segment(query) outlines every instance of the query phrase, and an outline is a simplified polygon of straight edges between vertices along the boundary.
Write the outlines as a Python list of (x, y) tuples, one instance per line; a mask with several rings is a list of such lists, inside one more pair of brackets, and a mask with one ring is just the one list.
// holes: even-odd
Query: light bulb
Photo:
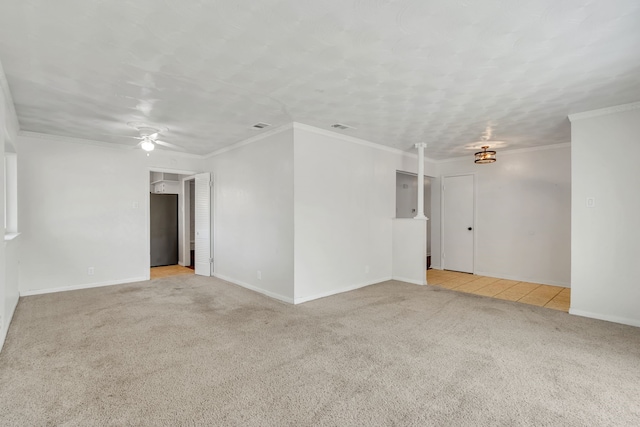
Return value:
[(153, 143), (149, 140), (144, 140), (141, 145), (141, 148), (146, 151), (153, 151), (155, 147)]

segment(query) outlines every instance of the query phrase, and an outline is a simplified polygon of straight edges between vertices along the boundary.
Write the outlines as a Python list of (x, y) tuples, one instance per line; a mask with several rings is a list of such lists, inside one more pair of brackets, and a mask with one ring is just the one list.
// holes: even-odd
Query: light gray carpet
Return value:
[(553, 310), (397, 282), (388, 282), (297, 306), (288, 305), (216, 279), (186, 276), (140, 283), (22, 298), (0, 358), (0, 426), (244, 425), (248, 426), (375, 425), (633, 426), (640, 426), (640, 329), (573, 316)]

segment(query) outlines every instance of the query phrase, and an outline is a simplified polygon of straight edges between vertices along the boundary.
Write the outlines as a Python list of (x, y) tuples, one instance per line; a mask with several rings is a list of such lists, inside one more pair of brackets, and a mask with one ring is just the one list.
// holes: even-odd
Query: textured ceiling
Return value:
[(441, 159), (461, 155), (490, 128), (491, 139), (503, 141), (508, 149), (568, 142), (571, 134), (567, 114), (640, 100), (640, 0), (431, 0), (55, 0), (3, 0), (0, 5), (0, 54), (23, 130), (133, 145), (137, 142), (126, 137), (137, 133), (125, 124), (137, 120), (170, 128), (161, 138), (197, 154), (205, 154), (260, 133), (250, 126), (259, 121), (279, 125), (293, 121), (328, 129), (334, 122), (357, 127), (340, 132), (407, 151), (416, 142), (428, 142), (427, 157)]

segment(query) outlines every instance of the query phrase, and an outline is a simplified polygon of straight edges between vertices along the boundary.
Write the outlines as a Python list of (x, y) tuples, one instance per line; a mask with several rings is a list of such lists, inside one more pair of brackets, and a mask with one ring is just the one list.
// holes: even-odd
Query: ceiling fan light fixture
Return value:
[(492, 163), (496, 162), (496, 151), (492, 150), (487, 150), (490, 146), (482, 146), (482, 151), (475, 153), (475, 158), (474, 163), (479, 164), (485, 164)]
[(144, 150), (148, 152), (153, 151), (155, 147), (155, 146), (151, 140), (147, 139), (146, 139), (141, 143), (140, 147)]

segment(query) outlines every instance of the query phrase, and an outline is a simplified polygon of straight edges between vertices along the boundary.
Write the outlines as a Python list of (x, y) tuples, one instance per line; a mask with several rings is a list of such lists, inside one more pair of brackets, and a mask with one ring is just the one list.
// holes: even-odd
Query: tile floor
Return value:
[(570, 288), (495, 278), (443, 270), (435, 270), (431, 269), (426, 272), (428, 285), (438, 286), (457, 291), (528, 304), (568, 312), (570, 304)]
[(152, 280), (154, 279), (187, 274), (194, 274), (194, 270), (189, 268), (178, 265), (173, 265), (171, 266), (154, 267), (150, 269), (150, 277)]

